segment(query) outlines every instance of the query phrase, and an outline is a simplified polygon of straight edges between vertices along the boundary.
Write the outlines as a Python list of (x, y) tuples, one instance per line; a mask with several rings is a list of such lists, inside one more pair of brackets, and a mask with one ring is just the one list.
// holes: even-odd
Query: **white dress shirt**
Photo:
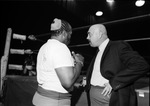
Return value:
[(109, 41), (109, 39), (106, 39), (99, 47), (99, 52), (97, 54), (94, 64), (92, 75), (91, 80), (91, 84), (95, 86), (104, 86), (105, 83), (108, 83), (108, 80), (104, 78), (101, 74), (100, 69), (100, 64), (102, 55)]

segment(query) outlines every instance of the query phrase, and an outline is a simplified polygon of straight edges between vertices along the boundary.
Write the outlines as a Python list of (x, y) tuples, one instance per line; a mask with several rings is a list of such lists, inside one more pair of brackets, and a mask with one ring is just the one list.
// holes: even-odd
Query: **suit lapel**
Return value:
[(105, 49), (101, 58), (101, 64), (100, 62), (101, 65), (99, 66), (102, 66), (103, 61), (109, 49), (112, 42), (113, 41), (109, 41)]

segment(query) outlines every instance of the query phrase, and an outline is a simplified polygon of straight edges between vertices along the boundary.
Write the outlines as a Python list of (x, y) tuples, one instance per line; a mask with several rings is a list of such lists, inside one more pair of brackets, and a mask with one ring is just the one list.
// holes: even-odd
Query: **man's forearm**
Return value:
[(83, 65), (81, 64), (83, 63), (77, 62), (74, 68), (74, 78), (73, 76), (72, 81), (73, 83), (71, 84), (74, 84), (79, 76), (81, 72), (81, 70)]

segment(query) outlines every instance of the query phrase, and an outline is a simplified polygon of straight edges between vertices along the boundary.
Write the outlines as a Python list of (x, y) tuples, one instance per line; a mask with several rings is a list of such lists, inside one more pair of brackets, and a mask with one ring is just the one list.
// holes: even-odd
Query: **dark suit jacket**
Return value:
[[(122, 41), (109, 41), (108, 45), (106, 47), (102, 56), (101, 62), (100, 69), (102, 76), (109, 80), (109, 82), (113, 89), (112, 92), (110, 100), (109, 106), (136, 106), (137, 104), (136, 95), (134, 87), (134, 82), (145, 74), (149, 71), (149, 66), (143, 57), (140, 56), (137, 52), (132, 50), (131, 46), (127, 43)], [(90, 81), (94, 63), (95, 57), (94, 57), (88, 69), (87, 76), (87, 80), (86, 91), (89, 91), (90, 87)]]

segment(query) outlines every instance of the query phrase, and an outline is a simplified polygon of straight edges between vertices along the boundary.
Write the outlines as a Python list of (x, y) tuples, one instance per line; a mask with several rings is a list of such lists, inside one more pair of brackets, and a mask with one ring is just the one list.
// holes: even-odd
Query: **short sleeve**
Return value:
[(71, 52), (70, 51), (66, 45), (60, 45), (56, 47), (55, 48), (53, 52), (53, 56), (54, 68), (64, 67), (69, 66), (74, 66), (74, 62), (72, 56), (71, 57)]

